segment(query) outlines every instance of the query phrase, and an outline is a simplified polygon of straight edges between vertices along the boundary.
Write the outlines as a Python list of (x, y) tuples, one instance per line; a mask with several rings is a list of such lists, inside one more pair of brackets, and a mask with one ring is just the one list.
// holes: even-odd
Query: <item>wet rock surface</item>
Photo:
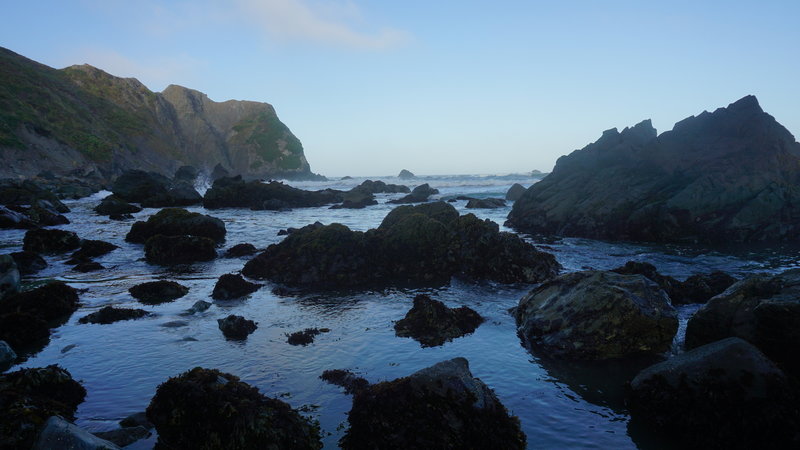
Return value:
[(697, 274), (693, 275), (683, 282), (671, 277), (660, 274), (653, 265), (645, 262), (629, 261), (623, 266), (612, 270), (614, 272), (627, 275), (639, 274), (657, 283), (661, 289), (665, 291), (674, 305), (697, 303), (704, 303), (714, 296), (719, 294), (736, 282), (736, 279), (720, 271), (704, 274)]
[(515, 314), (518, 326), (518, 332), (525, 342), (544, 356), (557, 359), (596, 360), (641, 356), (666, 352), (670, 347), (678, 326), (677, 315), (667, 296), (654, 282), (640, 275), (621, 275), (613, 272), (587, 271), (566, 274), (543, 284), (534, 289), (521, 299)]
[(322, 226), (308, 226), (294, 232), (279, 244), (272, 245), (245, 265), (242, 273), (250, 278), (265, 279), (288, 284), (318, 286), (353, 286), (401, 281), (436, 282), (448, 281), (454, 274), (476, 279), (488, 279), (506, 283), (519, 282), (538, 282), (555, 275), (560, 267), (552, 255), (539, 251), (512, 233), (500, 233), (498, 225), (488, 220), (482, 221), (472, 215), (460, 216), (453, 206), (443, 202), (396, 208), (388, 214), (379, 227), (365, 232), (352, 231), (341, 224)]
[(278, 210), (287, 208), (310, 207), (342, 202), (342, 191), (332, 190), (310, 191), (301, 190), (276, 181), (265, 183), (254, 181), (245, 182), (239, 175), (235, 177), (225, 177), (217, 179), (206, 193), (203, 200), (203, 204), (207, 209), (228, 208), (249, 208), (255, 210)]
[(190, 235), (209, 238), (217, 242), (222, 242), (226, 234), (226, 229), (224, 223), (216, 218), (198, 213), (190, 212), (181, 208), (166, 208), (149, 217), (147, 221), (138, 221), (132, 225), (130, 232), (126, 236), (126, 241), (137, 243), (144, 243), (150, 238), (157, 235), (172, 236)]
[(800, 418), (796, 405), (797, 391), (782, 372), (754, 346), (738, 338), (729, 338), (702, 346), (645, 369), (632, 380), (627, 401), (632, 413), (632, 424), (639, 420), (646, 427), (656, 431), (661, 435), (662, 442), (697, 448), (789, 448), (795, 446)]
[(222, 319), (218, 319), (218, 325), (226, 339), (235, 340), (244, 340), (257, 329), (257, 324), (253, 321), (240, 316), (230, 315)]
[(432, 299), (426, 295), (420, 294), (414, 298), (412, 308), (405, 317), (397, 322), (394, 327), (396, 335), (400, 337), (410, 337), (418, 341), (424, 347), (438, 346), (453, 339), (472, 333), (484, 320), (480, 315), (469, 307), (449, 308), (440, 301)]
[(25, 368), (0, 376), (0, 448), (32, 448), (38, 433), (50, 417), (58, 415), (68, 420), (74, 420), (78, 405), (83, 402), (86, 392), (81, 384), (73, 380), (71, 375), (67, 370), (55, 365), (51, 365), (43, 368)]
[(111, 306), (107, 306), (97, 311), (79, 319), (79, 323), (84, 324), (90, 323), (93, 324), (110, 324), (119, 321), (138, 319), (150, 315), (150, 312), (140, 309), (122, 308), (118, 308)]
[(189, 288), (173, 281), (159, 280), (160, 281), (145, 282), (132, 287), (128, 290), (131, 295), (142, 303), (149, 305), (154, 305), (172, 301), (184, 296), (189, 292)]
[(206, 237), (185, 235), (173, 236), (156, 235), (147, 239), (145, 243), (145, 258), (149, 264), (163, 265), (190, 264), (196, 262), (209, 261), (216, 258), (216, 243), (211, 239)]
[(793, 269), (777, 275), (760, 274), (751, 276), (736, 283), (723, 293), (711, 299), (692, 316), (687, 325), (685, 344), (687, 349), (693, 348), (729, 337), (738, 337), (752, 343), (790, 374), (794, 376), (800, 376), (800, 360), (796, 357), (800, 351), (800, 292), (800, 269)]
[(259, 284), (253, 283), (246, 281), (240, 274), (223, 274), (218, 280), (213, 289), (212, 296), (215, 300), (230, 300), (243, 297), (258, 290), (262, 286)]
[(115, 215), (131, 214), (140, 212), (142, 208), (127, 202), (121, 198), (114, 195), (110, 195), (101, 200), (100, 204), (93, 210), (101, 215), (106, 215), (110, 216)]
[(375, 384), (355, 392), (352, 408), (348, 415), (350, 427), (340, 442), (342, 448), (484, 448), (525, 449), (527, 439), (520, 429), (519, 420), (509, 414), (489, 387), (471, 374), (467, 360), (463, 358), (455, 358), (432, 366), (400, 379)]
[(81, 240), (76, 233), (69, 231), (57, 229), (34, 229), (26, 232), (23, 242), (23, 250), (28, 251), (45, 254), (55, 254), (64, 253), (78, 248), (81, 244)]
[(147, 409), (147, 417), (155, 426), (159, 436), (159, 445), (170, 448), (222, 449), (238, 448), (272, 448), (317, 449), (322, 447), (317, 429), (288, 405), (280, 400), (265, 397), (255, 388), (241, 381), (236, 376), (215, 370), (197, 367), (179, 376), (170, 379), (159, 386)]

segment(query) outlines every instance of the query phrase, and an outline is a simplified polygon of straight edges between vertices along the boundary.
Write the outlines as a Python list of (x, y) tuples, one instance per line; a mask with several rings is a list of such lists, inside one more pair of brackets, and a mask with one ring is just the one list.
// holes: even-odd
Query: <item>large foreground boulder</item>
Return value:
[(689, 321), (687, 327), (685, 345), (689, 349), (728, 337), (739, 337), (753, 344), (790, 374), (800, 377), (800, 294), (800, 269), (793, 269), (777, 275), (760, 274), (751, 276), (735, 284), (723, 293), (713, 298), (695, 313)]
[(48, 254), (57, 254), (76, 249), (81, 246), (81, 240), (76, 233), (69, 231), (57, 229), (35, 229), (27, 231), (23, 240), (23, 250), (39, 253)]
[(651, 280), (639, 275), (622, 275), (611, 272), (597, 271), (586, 271), (563, 275), (536, 288), (522, 298), (515, 312), (519, 335), (533, 348), (548, 358), (580, 360), (602, 360), (664, 353), (669, 349), (678, 327), (677, 315), (666, 294)]
[(754, 346), (738, 338), (729, 338), (697, 348), (645, 369), (631, 381), (628, 403), (634, 421), (642, 421), (643, 425), (661, 434), (664, 439), (687, 448), (796, 448), (800, 421), (797, 405), (797, 391), (782, 372)]
[(55, 281), (35, 289), (14, 294), (0, 302), (0, 340), (4, 340), (17, 350), (47, 339), (50, 327), (66, 321), (79, 306), (79, 297), (77, 291), (73, 288), (60, 281)]
[(539, 251), (514, 234), (499, 232), (498, 225), (490, 221), (483, 221), (470, 214), (461, 217), (452, 205), (442, 202), (413, 206), (401, 206), (389, 213), (378, 228), (363, 232), (353, 231), (341, 224), (322, 226), (310, 225), (292, 233), (280, 243), (272, 245), (245, 265), (242, 273), (250, 278), (265, 279), (288, 284), (314, 286), (363, 286), (371, 283), (416, 282), (446, 282), (454, 275), (461, 275), (475, 279), (493, 280), (505, 283), (522, 282), (529, 283), (540, 282), (555, 275), (560, 267), (553, 256)]
[(241, 381), (236, 376), (215, 370), (197, 367), (167, 381), (159, 386), (147, 409), (147, 417), (155, 426), (159, 436), (159, 444), (166, 448), (219, 449), (255, 449), (259, 448), (292, 449), (318, 449), (322, 447), (318, 429), (285, 403), (279, 400), (265, 397), (255, 388)]
[(222, 242), (226, 234), (226, 229), (223, 221), (214, 217), (188, 211), (181, 208), (166, 208), (149, 217), (147, 221), (138, 221), (133, 224), (125, 239), (130, 242), (143, 243), (151, 237), (156, 235), (173, 236), (186, 235), (207, 237), (217, 242)]
[(480, 315), (469, 307), (449, 308), (441, 302), (421, 293), (414, 298), (413, 305), (404, 318), (396, 322), (394, 327), (396, 335), (400, 337), (410, 337), (418, 341), (424, 347), (438, 346), (453, 339), (472, 333), (485, 320)]
[(345, 449), (381, 448), (435, 449), (448, 448), (482, 448), (525, 449), (526, 438), (516, 417), (510, 415), (489, 387), (471, 374), (466, 358), (454, 358), (421, 370), (409, 376), (392, 381), (379, 383), (355, 391), (352, 408), (348, 415), (350, 427), (339, 443)]
[(181, 235), (177, 236), (165, 236), (160, 234), (149, 238), (145, 243), (145, 258), (148, 263), (159, 265), (190, 264), (196, 262), (209, 261), (216, 258), (215, 242), (211, 239), (206, 237)]
[(73, 420), (77, 407), (84, 399), (86, 391), (78, 382), (74, 381), (67, 370), (54, 365), (41, 368), (26, 368), (0, 376), (0, 448), (17, 449), (28, 449), (32, 447), (39, 431), (50, 417), (57, 415), (69, 420)]
[(614, 240), (632, 240), (662, 242), (720, 242), (797, 241), (800, 237), (800, 145), (788, 130), (761, 109), (755, 97), (747, 96), (725, 108), (691, 117), (675, 124), (673, 130), (657, 135), (649, 120), (619, 132), (615, 129), (606, 131), (598, 141), (559, 159), (552, 173), (529, 188), (515, 203), (506, 223), (521, 231)]
[(240, 207), (249, 208), (255, 210), (274, 210), (286, 208), (322, 206), (328, 204), (341, 202), (343, 192), (334, 190), (308, 191), (298, 189), (276, 181), (265, 183), (258, 181), (245, 182), (240, 176), (218, 178), (206, 193), (203, 200), (203, 205), (209, 209)]

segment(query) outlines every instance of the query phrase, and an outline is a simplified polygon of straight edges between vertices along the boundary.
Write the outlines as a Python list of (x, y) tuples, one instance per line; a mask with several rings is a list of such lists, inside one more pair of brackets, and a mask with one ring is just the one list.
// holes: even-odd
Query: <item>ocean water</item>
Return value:
[[(72, 272), (65, 256), (47, 257), (50, 267), (24, 282), (59, 279), (81, 290), (81, 308), (62, 326), (53, 331), (49, 345), (12, 369), (60, 364), (87, 388), (88, 396), (77, 412), (77, 424), (93, 432), (113, 429), (120, 418), (145, 409), (159, 384), (197, 365), (230, 372), (268, 395), (280, 398), (321, 424), (325, 448), (335, 448), (346, 427), (352, 397), (318, 378), (325, 369), (349, 369), (374, 382), (398, 378), (448, 358), (466, 356), (474, 375), (493, 388), (506, 407), (520, 418), (530, 448), (658, 448), (658, 443), (641, 430), (631, 429), (622, 398), (622, 385), (639, 368), (616, 365), (600, 366), (549, 362), (523, 348), (517, 335), (514, 321), (508, 312), (531, 287), (454, 279), (446, 286), (404, 286), (373, 290), (307, 292), (289, 296), (273, 295), (271, 283), (246, 298), (231, 302), (214, 302), (209, 311), (186, 317), (181, 313), (198, 300), (211, 301), (210, 294), (219, 275), (240, 271), (248, 258), (219, 259), (173, 270), (144, 263), (142, 246), (123, 241), (133, 221), (116, 222), (93, 213), (92, 209), (108, 191), (67, 203), (73, 211), (66, 216), (73, 222), (60, 228), (76, 231), (81, 237), (108, 241), (122, 247), (96, 260), (107, 269), (87, 274)], [(653, 262), (662, 273), (683, 279), (694, 273), (721, 269), (738, 277), (754, 272), (777, 272), (797, 266), (798, 248), (745, 246), (714, 248), (602, 242), (584, 239), (559, 239), (522, 236), (555, 255), (566, 271), (615, 268), (630, 260)], [(384, 203), (403, 194), (378, 194), (379, 204), (361, 210), (305, 208), (284, 212), (227, 209), (208, 211), (201, 207), (186, 208), (221, 218), (227, 226), (227, 239), (220, 251), (246, 241), (261, 249), (280, 241), (278, 230), (316, 222), (339, 222), (359, 231), (376, 227), (393, 206)], [(417, 293), (423, 292), (451, 306), (469, 305), (487, 319), (474, 333), (434, 348), (421, 348), (417, 341), (394, 336), (393, 323), (404, 316)], [(433, 198), (450, 198), (460, 195), (501, 198), (514, 182), (529, 186), (536, 178), (513, 176), (441, 176), (402, 180), (392, 177), (371, 178), (412, 186), (426, 182), (441, 192)], [(132, 285), (158, 279), (174, 280), (191, 288), (188, 295), (173, 302), (155, 306), (141, 305), (127, 293)], [(107, 305), (142, 308), (156, 313), (152, 317), (108, 325), (78, 324), (78, 319)], [(217, 319), (231, 314), (241, 315), (258, 322), (258, 329), (244, 342), (226, 341), (217, 327)], [(287, 344), (286, 334), (310, 327), (331, 328), (306, 347)], [(367, 178), (319, 182), (291, 182), (302, 189), (349, 189)], [(491, 210), (466, 210), (464, 200), (453, 204), (461, 212), (493, 220), (501, 226), (512, 206)], [(20, 250), (24, 230), (1, 230), (0, 245), (3, 253)], [(685, 322), (697, 306), (680, 308), (681, 328), (672, 351), (679, 352)], [(152, 448), (154, 437), (128, 446), (135, 449)], [(147, 209), (134, 215), (140, 221), (158, 210)], [(163, 326), (181, 320), (182, 326)]]

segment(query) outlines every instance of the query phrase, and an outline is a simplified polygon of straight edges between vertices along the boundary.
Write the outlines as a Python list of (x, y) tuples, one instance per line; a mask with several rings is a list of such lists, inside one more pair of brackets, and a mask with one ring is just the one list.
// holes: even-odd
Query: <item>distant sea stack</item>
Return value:
[(552, 173), (529, 188), (515, 203), (506, 224), (520, 231), (613, 240), (714, 243), (733, 242), (780, 242), (800, 240), (800, 146), (790, 132), (762, 109), (754, 96), (747, 96), (727, 107), (690, 117), (677, 123), (672, 130), (658, 135), (648, 119), (619, 133), (616, 129), (606, 130), (598, 141), (559, 159)]
[(57, 175), (84, 175), (94, 172), (107, 180), (127, 169), (140, 169), (170, 175), (180, 166), (190, 165), (209, 172), (218, 165), (231, 173), (240, 174), (247, 178), (314, 178), (303, 152), (302, 144), (278, 118), (273, 107), (266, 103), (239, 101), (214, 102), (201, 92), (174, 85), (159, 93), (154, 93), (134, 78), (118, 78), (87, 64), (55, 70), (0, 47), (0, 177), (28, 177), (47, 169)]

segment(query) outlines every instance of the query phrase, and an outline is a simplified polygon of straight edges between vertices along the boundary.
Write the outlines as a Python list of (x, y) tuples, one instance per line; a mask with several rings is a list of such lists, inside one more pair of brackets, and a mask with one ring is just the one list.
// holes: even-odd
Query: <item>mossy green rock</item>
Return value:
[(659, 354), (669, 350), (678, 327), (677, 314), (666, 295), (654, 282), (640, 275), (621, 275), (613, 272), (587, 271), (562, 275), (534, 289), (521, 299), (515, 313), (520, 336), (539, 354), (548, 358), (578, 360), (601, 360)]
[(188, 211), (181, 208), (166, 208), (149, 217), (147, 221), (138, 221), (134, 223), (125, 239), (130, 242), (143, 243), (152, 236), (158, 235), (171, 236), (186, 235), (207, 237), (217, 242), (222, 242), (226, 234), (225, 224), (219, 219), (210, 216)]
[(302, 417), (287, 404), (279, 400), (265, 397), (255, 388), (241, 381), (236, 376), (216, 370), (197, 367), (161, 384), (147, 409), (147, 419), (155, 425), (159, 438), (158, 446), (162, 448), (189, 448), (201, 450), (284, 449), (318, 449), (322, 447), (317, 427)]

